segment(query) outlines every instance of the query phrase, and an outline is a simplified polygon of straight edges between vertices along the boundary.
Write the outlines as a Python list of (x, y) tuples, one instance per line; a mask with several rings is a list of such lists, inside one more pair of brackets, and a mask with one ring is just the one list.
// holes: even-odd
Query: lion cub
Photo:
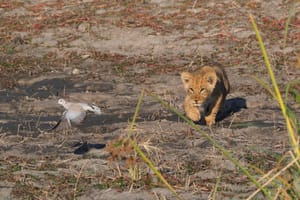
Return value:
[(227, 94), (229, 93), (230, 87), (229, 82), (227, 76), (225, 72), (221, 67), (213, 66), (205, 66), (193, 73), (185, 72), (181, 72), (181, 77), (184, 87), (186, 91), (186, 97), (184, 103), (184, 107), (187, 117), (194, 121), (200, 121), (201, 117), (205, 117), (206, 124), (210, 126), (214, 124), (216, 116), (219, 110), (222, 106)]

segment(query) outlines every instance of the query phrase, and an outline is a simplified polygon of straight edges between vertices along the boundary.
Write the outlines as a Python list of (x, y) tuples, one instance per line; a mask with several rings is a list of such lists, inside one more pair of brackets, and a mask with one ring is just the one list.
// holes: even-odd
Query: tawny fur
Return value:
[(184, 87), (186, 91), (186, 97), (184, 103), (184, 107), (186, 115), (192, 120), (196, 122), (198, 121), (203, 117), (205, 118), (206, 124), (210, 126), (215, 124), (216, 116), (219, 111), (222, 107), (227, 94), (228, 94), (230, 89), (230, 85), (227, 76), (225, 72), (221, 67), (215, 66), (204, 66), (198, 70), (193, 73), (185, 72), (181, 72), (181, 79), (183, 83)]

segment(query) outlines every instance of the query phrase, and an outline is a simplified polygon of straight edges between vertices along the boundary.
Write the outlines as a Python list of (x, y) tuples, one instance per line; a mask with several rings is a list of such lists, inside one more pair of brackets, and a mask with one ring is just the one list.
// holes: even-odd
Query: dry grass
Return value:
[[(31, 12), (20, 17), (8, 16), (2, 17), (0, 21), (1, 31), (0, 36), (1, 48), (0, 46), (1, 56), (5, 54), (5, 59), (0, 59), (0, 78), (4, 88), (15, 88), (17, 77), (11, 80), (11, 76), (26, 74), (34, 76), (46, 71), (60, 71), (67, 66), (79, 66), (83, 61), (80, 55), (74, 52), (70, 52), (63, 58), (58, 59), (56, 53), (50, 53), (42, 58), (15, 56), (19, 51), (17, 47), (19, 43), (29, 44), (33, 37), (38, 37), (44, 31), (57, 27), (61, 28), (76, 27), (85, 22), (90, 26), (108, 23), (123, 28), (136, 28), (147, 27), (153, 30), (152, 34), (165, 35), (175, 29), (182, 33), (187, 29), (186, 25), (192, 17), (197, 22), (190, 25), (197, 27), (198, 22), (209, 21), (202, 33), (196, 31), (189, 35), (183, 34), (182, 39), (196, 40), (205, 38), (220, 45), (228, 42), (232, 48), (217, 49), (210, 57), (196, 54), (194, 64), (201, 65), (210, 60), (215, 60), (229, 66), (241, 65), (258, 66), (262, 64), (261, 56), (258, 48), (252, 46), (251, 37), (248, 42), (236, 37), (232, 34), (233, 17), (223, 20), (225, 13), (224, 7), (234, 10), (244, 5), (236, 4), (224, 5), (220, 3), (216, 10), (212, 8), (206, 8), (197, 13), (197, 8), (201, 8), (200, 1), (190, 1), (174, 7), (174, 12), (167, 13), (159, 12), (149, 4), (145, 4), (141, 1), (94, 1), (84, 4), (74, 0), (54, 2), (50, 4), (38, 3), (34, 5), (28, 5), (19, 1), (13, 1), (5, 0), (0, 3), (0, 8), (9, 11), (22, 7)], [(102, 189), (115, 188), (119, 190), (130, 190), (134, 188), (147, 189), (164, 186), (156, 178), (154, 174), (150, 174), (147, 166), (141, 159), (125, 135), (109, 141), (107, 150), (110, 154), (108, 158), (111, 167), (108, 174), (88, 174), (84, 172), (87, 162), (79, 168), (70, 169), (70, 163), (85, 158), (73, 158), (69, 159), (43, 156), (31, 159), (15, 156), (11, 156), (1, 159), (1, 180), (5, 180), (16, 184), (13, 189), (13, 195), (20, 198), (37, 199), (74, 199), (92, 188)], [(291, 191), (299, 194), (298, 182), (296, 178), (299, 174), (299, 165), (296, 154), (289, 150), (279, 161), (266, 153), (256, 154), (249, 152), (248, 164), (254, 165), (261, 168), (250, 172), (262, 176), (259, 183), (274, 191), (274, 198), (285, 199), (291, 197)], [(114, 66), (112, 73), (116, 74), (130, 82), (143, 83), (146, 77), (155, 74), (175, 73), (183, 69), (182, 62), (177, 64), (170, 58), (159, 58), (155, 59), (142, 56), (135, 56), (131, 57), (113, 53), (106, 53), (89, 50), (88, 54), (98, 62), (105, 61), (110, 63), (101, 73), (107, 73)], [(211, 167), (209, 161), (201, 163), (195, 162), (186, 163), (182, 161), (172, 168), (175, 175), (161, 171), (163, 177), (174, 187), (183, 191), (198, 193), (209, 192), (212, 199), (218, 198), (218, 193), (226, 190), (226, 183), (234, 183), (233, 178), (240, 177), (239, 173), (231, 176), (221, 175), (218, 180), (212, 180), (215, 184), (204, 184), (202, 179), (193, 179), (193, 174), (204, 169)], [(133, 130), (132, 139), (155, 166), (160, 167), (161, 160), (160, 155), (164, 154), (163, 150), (154, 144), (151, 137), (139, 137), (138, 133)], [(264, 30), (269, 31), (275, 34), (285, 28), (284, 19), (278, 19), (262, 16), (261, 24)], [(149, 70), (141, 78), (129, 70), (137, 66), (137, 63), (146, 63)], [(79, 36), (71, 35), (66, 39), (62, 40), (59, 47), (68, 46), (68, 42)], [(247, 5), (254, 13), (259, 11), (259, 3), (252, 2)], [(300, 96), (298, 86), (290, 85), (296, 92), (287, 92), (296, 99)], [(184, 55), (175, 55), (176, 59), (189, 64), (190, 60)], [(28, 32), (25, 38), (14, 37), (11, 32)], [(297, 35), (291, 35), (286, 31), (287, 41), (297, 41)], [(205, 31), (221, 28), (221, 31), (208, 35)], [(281, 65), (281, 55), (276, 54), (273, 59)], [(105, 10), (104, 14), (94, 15), (97, 9)], [(232, 57), (221, 57), (227, 50)], [(250, 181), (243, 179), (238, 182), (245, 185)], [(89, 28), (87, 32), (92, 35), (99, 36)], [(167, 197), (156, 194), (158, 199), (166, 199)], [(30, 170), (42, 173), (37, 175), (26, 170)], [(300, 55), (296, 64), (300, 68)], [(274, 41), (279, 36), (273, 35)], [(248, 16), (240, 15), (241, 19)]]

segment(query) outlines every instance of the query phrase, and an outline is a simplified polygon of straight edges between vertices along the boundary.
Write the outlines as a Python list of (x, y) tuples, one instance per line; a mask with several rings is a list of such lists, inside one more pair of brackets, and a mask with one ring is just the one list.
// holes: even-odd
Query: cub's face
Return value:
[(195, 106), (201, 106), (201, 105), (211, 94), (214, 89), (215, 86), (217, 81), (217, 77), (215, 73), (214, 72), (204, 73), (198, 73), (192, 74), (188, 72), (183, 72), (181, 75), (181, 79), (183, 83), (187, 95), (192, 102), (191, 103)]

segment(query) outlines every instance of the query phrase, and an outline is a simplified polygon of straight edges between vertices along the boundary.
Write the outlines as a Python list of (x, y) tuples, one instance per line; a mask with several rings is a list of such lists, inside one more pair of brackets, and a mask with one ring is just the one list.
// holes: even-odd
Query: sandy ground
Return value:
[[(279, 156), (290, 149), (284, 121), (279, 107), (271, 96), (252, 76), (256, 76), (270, 82), (249, 17), (250, 12), (255, 16), (273, 65), (276, 77), (283, 94), (285, 86), (289, 81), (299, 79), (300, 71), (296, 63), (300, 42), (300, 4), (296, 4), (296, 12), (291, 23), (284, 48), (284, 28), (291, 2), (278, 0), (274, 1), (173, 1), (163, 0), (125, 1), (108, 1), (96, 0), (70, 1), (36, 0), (20, 1), (0, 1), (0, 192), (0, 199), (175, 199), (172, 193), (159, 182), (154, 174), (140, 159), (130, 160), (136, 154), (126, 144), (116, 145), (127, 136), (129, 125), (142, 89), (150, 90), (183, 114), (182, 103), (185, 95), (180, 78), (180, 72), (211, 63), (220, 63), (228, 73), (232, 89), (225, 104), (232, 110), (210, 130), (207, 126), (198, 125), (227, 150), (259, 179), (260, 175), (251, 165), (265, 172), (273, 168)], [(216, 186), (215, 199), (244, 199), (256, 190), (255, 186), (227, 159), (215, 147), (196, 131), (152, 97), (145, 95), (134, 131), (134, 136), (141, 148), (183, 199), (210, 199)], [(89, 114), (83, 124), (68, 129), (63, 123), (56, 131), (42, 131), (52, 127), (62, 114), (63, 110), (56, 102), (60, 97), (71, 101), (93, 103), (102, 108), (103, 114), (98, 116)], [(139, 166), (138, 176), (134, 179), (129, 169), (131, 160), (131, 166)], [(299, 113), (299, 108), (291, 98), (288, 105)], [(255, 199), (264, 199), (263, 194), (258, 194)], [(94, 148), (105, 144), (106, 148)], [(86, 141), (86, 146), (79, 146)]]

